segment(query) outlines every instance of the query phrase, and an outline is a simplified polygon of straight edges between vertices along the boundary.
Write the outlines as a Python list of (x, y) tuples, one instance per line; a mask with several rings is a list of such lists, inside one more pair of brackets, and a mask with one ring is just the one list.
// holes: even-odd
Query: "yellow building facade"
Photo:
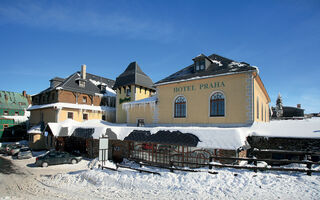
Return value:
[(126, 102), (136, 101), (150, 97), (150, 96), (155, 93), (152, 90), (142, 87), (135, 85), (130, 85), (126, 86), (120, 87), (117, 89), (116, 106), (116, 119), (117, 123), (126, 123), (127, 121), (127, 111), (122, 108), (122, 104)]
[[(269, 105), (270, 99), (266, 90), (260, 78), (257, 68), (247, 65), (238, 72), (236, 67), (226, 73), (214, 74), (208, 74), (204, 68), (202, 72), (191, 71), (189, 77), (180, 79), (175, 75), (155, 84), (156, 88), (156, 97), (148, 99), (125, 103), (122, 107), (126, 112), (127, 122), (132, 125), (137, 124), (138, 120), (143, 120), (145, 124), (149, 124), (168, 125), (172, 124), (179, 125), (206, 125), (210, 126), (219, 125), (243, 125), (250, 124), (254, 122), (269, 122)], [(210, 61), (208, 71), (213, 63), (223, 60), (219, 57), (215, 55), (210, 57), (203, 57)], [(192, 66), (188, 68), (195, 68), (196, 63)], [(199, 77), (200, 73), (207, 74)]]
[[(80, 122), (82, 122), (88, 120), (102, 120), (104, 116), (105, 120), (110, 120), (115, 117), (114, 116), (115, 114), (115, 110), (106, 111), (102, 110), (81, 109), (72, 108), (64, 107), (57, 108), (51, 107), (53, 108), (43, 108), (35, 109), (37, 108), (32, 109), (30, 120), (30, 123), (34, 125), (38, 124), (40, 120), (46, 124), (50, 122), (61, 122), (70, 119)], [(96, 107), (98, 108), (98, 106), (92, 106), (93, 108)]]

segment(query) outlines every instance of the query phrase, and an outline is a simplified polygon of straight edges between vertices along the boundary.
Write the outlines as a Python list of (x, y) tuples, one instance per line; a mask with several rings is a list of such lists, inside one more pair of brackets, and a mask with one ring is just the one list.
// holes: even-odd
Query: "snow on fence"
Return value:
[[(226, 157), (212, 156), (209, 163), (197, 163), (182, 161), (175, 161), (171, 160), (169, 166), (157, 165), (156, 163), (144, 161), (138, 161), (140, 168), (144, 166), (156, 167), (158, 168), (167, 169), (171, 172), (177, 171), (194, 172), (207, 172), (211, 174), (218, 174), (218, 172), (211, 171), (213, 167), (218, 168), (228, 168), (241, 169), (252, 170), (257, 173), (258, 170), (263, 171), (279, 171), (296, 172), (300, 172), (307, 173), (310, 177), (314, 173), (320, 173), (320, 170), (312, 169), (312, 165), (320, 165), (320, 162), (304, 161), (268, 159), (246, 158)], [(269, 162), (274, 162), (284, 164), (294, 164), (292, 163), (301, 164), (306, 164), (307, 169), (299, 168), (294, 168), (272, 167), (268, 166), (262, 167), (257, 166), (258, 161)], [(224, 164), (211, 162), (215, 159), (216, 160), (223, 160), (244, 161), (253, 162), (254, 166), (250, 165), (243, 165), (245, 166), (230, 164)], [(120, 167), (138, 171), (140, 172), (150, 173), (154, 174), (161, 175), (160, 173), (146, 170), (132, 167), (124, 165), (116, 164), (116, 169), (111, 168), (107, 167), (102, 167), (102, 169), (116, 170)], [(210, 170), (199, 170), (183, 168), (175, 167), (180, 165), (181, 166), (207, 167)], [(138, 160), (131, 160), (134, 161)]]

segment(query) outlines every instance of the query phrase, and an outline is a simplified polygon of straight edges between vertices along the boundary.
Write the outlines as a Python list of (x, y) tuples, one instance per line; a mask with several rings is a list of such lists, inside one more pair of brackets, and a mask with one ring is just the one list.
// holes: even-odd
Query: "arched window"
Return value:
[(225, 116), (225, 100), (224, 96), (221, 92), (217, 92), (213, 94), (210, 99), (210, 115), (211, 117), (218, 116)]
[(180, 96), (176, 98), (174, 108), (174, 117), (177, 118), (182, 118), (186, 117), (186, 99), (182, 96)]

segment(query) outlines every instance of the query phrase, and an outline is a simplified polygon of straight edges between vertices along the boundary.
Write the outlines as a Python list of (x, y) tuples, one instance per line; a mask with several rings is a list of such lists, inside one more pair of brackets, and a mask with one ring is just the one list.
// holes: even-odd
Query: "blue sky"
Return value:
[(155, 82), (191, 64), (193, 58), (201, 53), (206, 55), (217, 54), (238, 61), (243, 61), (259, 67), (261, 77), (271, 98), (273, 106), (279, 91), (282, 95), (284, 104), (290, 106), (301, 103), (306, 112), (320, 112), (320, 86), (319, 82), (320, 66), (318, 60), (320, 56), (320, 0), (294, 1), (190, 1), (147, 1), (20, 1), (0, 0), (0, 32), (1, 90), (20, 92), (25, 89), (29, 94), (35, 94), (48, 87), (50, 79), (56, 76), (66, 77), (80, 69), (81, 64), (86, 64), (88, 73), (95, 74), (114, 79), (125, 69), (130, 62), (137, 61), (141, 68)]

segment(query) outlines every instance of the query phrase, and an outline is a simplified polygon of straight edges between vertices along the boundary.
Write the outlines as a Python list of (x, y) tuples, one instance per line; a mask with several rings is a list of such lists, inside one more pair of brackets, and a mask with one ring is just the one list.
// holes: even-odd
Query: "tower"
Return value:
[(127, 112), (122, 108), (122, 104), (126, 102), (136, 101), (142, 99), (149, 97), (155, 93), (155, 88), (153, 87), (153, 83), (151, 79), (144, 73), (136, 62), (131, 62), (128, 66), (124, 72), (117, 77), (113, 89), (116, 90), (116, 123), (127, 123)]

